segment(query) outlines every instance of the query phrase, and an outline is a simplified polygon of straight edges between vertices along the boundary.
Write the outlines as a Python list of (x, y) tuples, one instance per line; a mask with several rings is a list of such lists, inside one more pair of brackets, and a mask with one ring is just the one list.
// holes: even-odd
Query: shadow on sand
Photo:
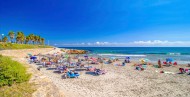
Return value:
[(45, 70), (56, 70), (56, 68), (48, 68)]
[(93, 72), (86, 72), (85, 74), (96, 76), (99, 76), (97, 75)]
[(76, 69), (74, 70), (76, 71), (86, 71), (86, 68), (78, 68)]

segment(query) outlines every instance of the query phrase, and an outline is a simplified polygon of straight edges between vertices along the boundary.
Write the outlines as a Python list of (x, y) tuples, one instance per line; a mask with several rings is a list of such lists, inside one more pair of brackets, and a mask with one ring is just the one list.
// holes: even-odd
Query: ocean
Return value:
[(190, 63), (190, 47), (59, 47), (61, 48), (74, 49), (85, 50), (89, 51), (89, 55), (98, 55), (104, 57), (114, 57), (122, 59), (125, 59), (126, 57), (130, 57), (131, 60), (138, 60), (142, 58), (146, 58), (150, 60), (152, 62), (157, 62), (160, 58), (160, 60), (165, 61), (166, 58), (173, 58), (174, 60), (175, 61), (181, 64), (185, 64)]

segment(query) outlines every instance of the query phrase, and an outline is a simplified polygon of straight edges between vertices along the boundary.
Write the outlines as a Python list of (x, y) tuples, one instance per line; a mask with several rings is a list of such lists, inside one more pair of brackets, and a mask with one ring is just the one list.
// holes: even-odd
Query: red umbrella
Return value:
[(95, 58), (91, 58), (92, 61), (96, 62), (98, 60)]

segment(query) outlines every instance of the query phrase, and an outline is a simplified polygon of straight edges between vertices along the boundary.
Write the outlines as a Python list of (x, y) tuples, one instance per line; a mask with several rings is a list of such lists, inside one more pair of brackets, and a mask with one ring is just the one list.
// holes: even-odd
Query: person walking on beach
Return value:
[(158, 68), (162, 68), (161, 61), (159, 58), (158, 63)]

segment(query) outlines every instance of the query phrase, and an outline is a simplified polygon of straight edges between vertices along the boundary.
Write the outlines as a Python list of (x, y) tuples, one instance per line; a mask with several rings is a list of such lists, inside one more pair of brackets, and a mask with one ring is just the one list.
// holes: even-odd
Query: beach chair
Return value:
[(160, 67), (157, 65), (153, 65), (153, 67), (158, 68)]
[(142, 68), (145, 69), (147, 68), (147, 65), (142, 65)]
[(78, 78), (79, 76), (79, 74), (77, 73), (68, 71), (67, 74), (67, 78)]
[(97, 69), (94, 67), (89, 67), (88, 66), (87, 71), (93, 72)]
[(57, 70), (61, 73), (69, 71), (68, 70), (67, 66), (60, 66), (58, 68), (57, 66)]
[(136, 66), (136, 68), (135, 69), (140, 71), (141, 69), (141, 67), (140, 66)]
[(45, 65), (46, 67), (50, 67), (52, 64), (52, 62), (46, 62)]
[(102, 75), (107, 73), (105, 70), (97, 69), (94, 71), (95, 75)]

